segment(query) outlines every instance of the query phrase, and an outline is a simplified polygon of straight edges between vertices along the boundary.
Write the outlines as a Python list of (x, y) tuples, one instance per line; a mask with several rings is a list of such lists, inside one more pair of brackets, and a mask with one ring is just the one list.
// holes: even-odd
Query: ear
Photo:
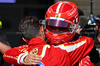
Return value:
[(42, 25), (40, 28), (40, 32), (44, 33), (44, 30)]
[(29, 41), (23, 37), (22, 38), (27, 44)]
[(40, 29), (40, 35), (42, 39), (45, 39), (45, 35), (43, 26), (41, 26)]

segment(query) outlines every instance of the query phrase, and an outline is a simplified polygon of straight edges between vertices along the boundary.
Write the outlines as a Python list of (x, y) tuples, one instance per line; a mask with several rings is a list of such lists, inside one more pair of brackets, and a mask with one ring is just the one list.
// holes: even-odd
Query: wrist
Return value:
[(25, 64), (24, 59), (28, 54), (27, 53), (23, 53), (19, 55), (17, 61), (18, 64)]

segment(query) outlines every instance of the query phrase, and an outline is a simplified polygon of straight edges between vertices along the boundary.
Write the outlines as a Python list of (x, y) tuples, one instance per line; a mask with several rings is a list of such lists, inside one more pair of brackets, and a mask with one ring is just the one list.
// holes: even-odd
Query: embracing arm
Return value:
[[(29, 65), (36, 64), (41, 61), (41, 57), (38, 55), (36, 55), (33, 53), (37, 51), (34, 51), (34, 50), (29, 53), (28, 53), (27, 49), (28, 49), (27, 45), (25, 45), (17, 47), (7, 50), (3, 56), (3, 58), (6, 62), (17, 65), (23, 65), (21, 64)], [(33, 62), (34, 62), (34, 63), (33, 64)]]
[(20, 58), (18, 57), (21, 57), (23, 55), (27, 55), (27, 51), (28, 47), (27, 45), (21, 45), (23, 46), (16, 47), (8, 50), (4, 53), (3, 58), (6, 62), (13, 64), (20, 64), (18, 63)]
[(11, 47), (1, 42), (0, 43), (0, 52), (3, 54), (5, 54), (3, 53), (9, 49), (11, 49)]

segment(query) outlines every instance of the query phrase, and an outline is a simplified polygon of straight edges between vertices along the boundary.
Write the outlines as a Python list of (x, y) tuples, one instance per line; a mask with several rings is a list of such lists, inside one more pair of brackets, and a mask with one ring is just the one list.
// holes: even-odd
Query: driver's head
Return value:
[(77, 28), (77, 27), (79, 21), (78, 8), (73, 2), (63, 1), (58, 1), (58, 2), (50, 6), (47, 11), (46, 14), (45, 21), (46, 19), (46, 37), (48, 42), (55, 44), (63, 43), (67, 41), (70, 41), (74, 36), (75, 32)]

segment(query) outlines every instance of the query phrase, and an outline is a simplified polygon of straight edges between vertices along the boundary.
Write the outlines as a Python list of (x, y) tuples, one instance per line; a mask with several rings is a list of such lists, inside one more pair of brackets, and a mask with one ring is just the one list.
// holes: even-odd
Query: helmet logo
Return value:
[(58, 36), (56, 35), (58, 34), (53, 34), (54, 37)]
[(55, 17), (60, 17), (60, 15), (55, 15)]

